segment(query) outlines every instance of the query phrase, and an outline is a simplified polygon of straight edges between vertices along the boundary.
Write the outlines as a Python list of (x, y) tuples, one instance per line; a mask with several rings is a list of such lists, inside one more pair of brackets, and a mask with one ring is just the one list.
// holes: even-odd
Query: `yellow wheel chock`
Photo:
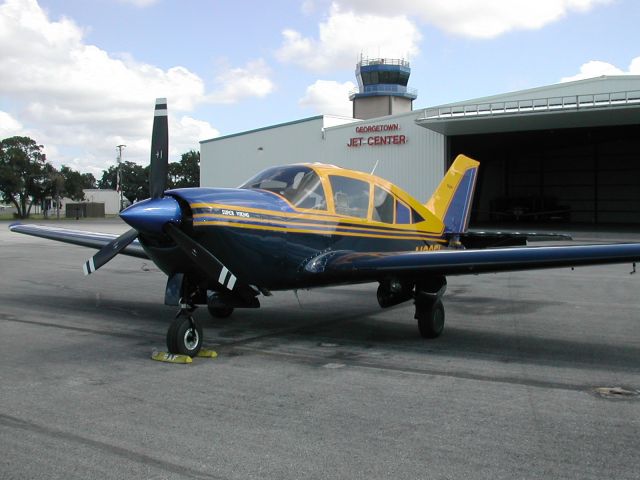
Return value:
[[(190, 364), (194, 361), (190, 356), (186, 355), (178, 354), (173, 354), (165, 352), (155, 351), (155, 349), (152, 353), (151, 358), (152, 360), (164, 362), (168, 363), (183, 364)], [(197, 355), (197, 357), (208, 358), (212, 358), (212, 359), (217, 357), (217, 352), (213, 350), (202, 348)]]

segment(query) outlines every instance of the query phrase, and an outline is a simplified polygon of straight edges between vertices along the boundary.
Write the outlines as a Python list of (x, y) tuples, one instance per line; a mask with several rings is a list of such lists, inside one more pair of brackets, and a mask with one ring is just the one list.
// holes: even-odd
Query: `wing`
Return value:
[[(119, 235), (66, 229), (41, 225), (14, 224), (9, 226), (11, 231), (38, 237), (72, 244), (96, 249), (100, 249), (116, 239)], [(122, 254), (145, 259), (149, 258), (138, 241), (137, 238), (121, 251)]]
[(340, 251), (325, 253), (309, 261), (305, 267), (305, 272), (332, 281), (340, 282), (359, 281), (372, 281), (391, 276), (417, 279), (432, 275), (460, 275), (564, 267), (617, 263), (634, 263), (640, 260), (640, 243), (622, 244), (559, 246), (521, 247), (475, 250), (447, 250), (426, 252), (372, 253), (361, 253)]
[(545, 241), (573, 240), (571, 236), (567, 234), (544, 232), (481, 231), (474, 230), (469, 230), (458, 235), (459, 240), (466, 249), (479, 249), (500, 247), (521, 246), (525, 246), (528, 242)]

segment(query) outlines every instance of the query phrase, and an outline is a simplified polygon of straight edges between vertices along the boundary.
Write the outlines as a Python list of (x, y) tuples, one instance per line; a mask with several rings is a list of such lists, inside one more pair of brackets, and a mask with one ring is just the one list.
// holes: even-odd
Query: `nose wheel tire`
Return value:
[(203, 338), (203, 329), (195, 320), (192, 316), (179, 315), (171, 324), (167, 332), (167, 347), (170, 353), (186, 355), (193, 357), (197, 355), (202, 346)]

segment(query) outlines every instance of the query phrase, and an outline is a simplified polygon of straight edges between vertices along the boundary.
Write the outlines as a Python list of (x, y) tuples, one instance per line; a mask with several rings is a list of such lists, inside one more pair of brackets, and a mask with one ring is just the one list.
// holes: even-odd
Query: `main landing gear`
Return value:
[(432, 278), (428, 280), (417, 283), (415, 289), (415, 306), (416, 308), (414, 317), (417, 321), (420, 334), (423, 338), (435, 338), (441, 335), (444, 329), (445, 321), (445, 312), (441, 297), (445, 294), (447, 282), (444, 276)]
[(169, 327), (166, 338), (167, 347), (170, 353), (186, 355), (192, 357), (196, 356), (202, 347), (203, 337), (203, 329), (196, 321), (192, 315), (196, 307), (182, 304), (180, 310)]
[(435, 338), (441, 335), (444, 329), (445, 319), (445, 310), (441, 299), (446, 290), (446, 276), (435, 276), (427, 279), (421, 280), (416, 283), (412, 280), (404, 280), (396, 278), (388, 278), (381, 280), (377, 292), (378, 303), (383, 308), (394, 306), (414, 298), (415, 310), (414, 317), (417, 321), (420, 335), (425, 338)]

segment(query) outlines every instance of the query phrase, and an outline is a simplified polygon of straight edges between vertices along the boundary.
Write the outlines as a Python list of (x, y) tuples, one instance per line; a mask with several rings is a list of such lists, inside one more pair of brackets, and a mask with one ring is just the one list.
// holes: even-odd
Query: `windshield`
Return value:
[(326, 199), (323, 187), (319, 177), (313, 169), (305, 166), (286, 166), (284, 167), (276, 167), (268, 169), (260, 173), (243, 184), (239, 188), (252, 189), (260, 189), (269, 191), (282, 196), (297, 208), (326, 210)]

